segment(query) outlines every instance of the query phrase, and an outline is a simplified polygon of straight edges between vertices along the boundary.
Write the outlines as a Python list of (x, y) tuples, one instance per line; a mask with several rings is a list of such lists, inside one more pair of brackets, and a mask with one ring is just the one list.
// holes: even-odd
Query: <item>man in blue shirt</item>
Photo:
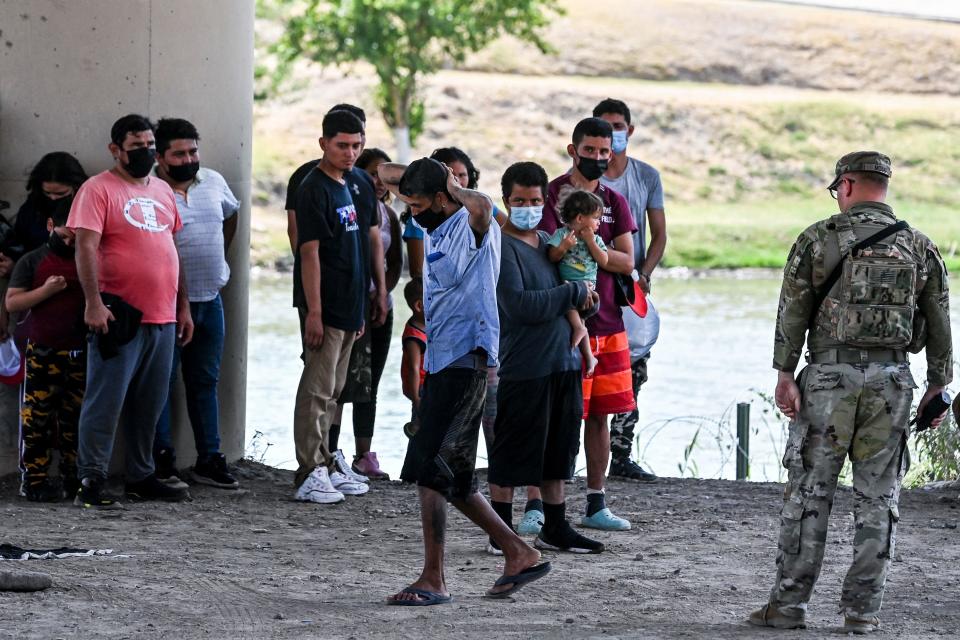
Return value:
[(424, 570), (413, 584), (388, 598), (388, 605), (421, 606), (450, 602), (443, 571), (447, 500), (482, 528), (504, 552), (504, 574), (486, 594), (490, 597), (505, 597), (550, 571), (550, 563), (539, 564), (540, 553), (525, 543), (501, 520), (478, 490), (474, 469), (480, 424), (486, 392), (487, 367), (496, 366), (499, 343), (499, 319), (496, 291), (500, 262), (500, 228), (491, 222), (493, 206), (488, 196), (462, 187), (449, 167), (425, 157), (407, 166), (384, 163), (379, 169), (381, 180), (409, 206), (417, 224), (425, 230), (424, 305), (428, 339), (425, 363), (427, 374), (420, 406), (421, 426), (409, 445), (400, 478), (418, 485), (425, 549)]

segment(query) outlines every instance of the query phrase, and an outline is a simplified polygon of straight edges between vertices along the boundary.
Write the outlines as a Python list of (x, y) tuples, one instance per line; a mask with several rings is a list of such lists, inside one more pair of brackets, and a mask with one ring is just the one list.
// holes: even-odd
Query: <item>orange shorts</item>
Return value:
[(584, 377), (582, 383), (584, 406), (584, 420), (589, 415), (605, 415), (632, 412), (636, 407), (636, 399), (633, 394), (631, 366), (627, 333), (624, 331), (613, 335), (589, 338), (592, 352), (599, 361), (591, 378)]

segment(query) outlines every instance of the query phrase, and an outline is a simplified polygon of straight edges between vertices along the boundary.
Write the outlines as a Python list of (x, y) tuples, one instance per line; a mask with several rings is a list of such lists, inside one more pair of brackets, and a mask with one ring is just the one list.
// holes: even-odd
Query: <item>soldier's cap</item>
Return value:
[(844, 174), (852, 172), (869, 172), (878, 173), (889, 178), (892, 174), (891, 162), (889, 157), (879, 152), (873, 151), (858, 151), (844, 155), (837, 163), (835, 169), (835, 180), (828, 186), (828, 190), (836, 188), (840, 181), (840, 177)]

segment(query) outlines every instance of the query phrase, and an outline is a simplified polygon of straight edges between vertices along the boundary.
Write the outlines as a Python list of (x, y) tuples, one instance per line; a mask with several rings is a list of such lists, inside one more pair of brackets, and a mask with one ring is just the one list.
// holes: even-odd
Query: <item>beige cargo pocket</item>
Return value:
[(787, 469), (795, 468), (804, 468), (802, 454), (804, 445), (809, 428), (809, 422), (804, 416), (799, 416), (789, 424), (789, 430), (783, 457), (782, 462), (783, 467)]
[(911, 390), (919, 388), (913, 377), (908, 365), (900, 366), (897, 371), (891, 374), (892, 379), (898, 388), (902, 390)]
[(778, 544), (779, 548), (784, 554), (795, 555), (799, 554), (801, 543), (801, 520), (803, 515), (804, 507), (802, 503), (791, 500), (787, 500), (780, 512), (781, 520), (780, 538)]
[(811, 371), (807, 376), (807, 381), (806, 391), (811, 392), (836, 389), (841, 386), (842, 377), (840, 371)]

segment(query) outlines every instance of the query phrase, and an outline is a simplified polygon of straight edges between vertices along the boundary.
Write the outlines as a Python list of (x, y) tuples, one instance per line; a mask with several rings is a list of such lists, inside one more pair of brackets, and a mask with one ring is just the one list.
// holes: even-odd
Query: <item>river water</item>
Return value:
[[(782, 449), (784, 425), (776, 419), (766, 396), (772, 395), (776, 377), (771, 365), (773, 332), (780, 278), (769, 272), (759, 276), (747, 274), (698, 278), (666, 277), (656, 279), (653, 297), (662, 317), (660, 336), (649, 363), (649, 381), (638, 396), (640, 417), (635, 454), (643, 466), (662, 476), (735, 477), (736, 427), (736, 403), (751, 403), (750, 480), (776, 480), (782, 477), (778, 458)], [(292, 431), (294, 399), (301, 369), (297, 312), (290, 305), (290, 274), (261, 274), (251, 280), (247, 421), (248, 454), (280, 468), (296, 468)], [(402, 395), (400, 381), (400, 333), (409, 313), (401, 295), (396, 295), (394, 315), (394, 338), (381, 384), (373, 446), (384, 470), (394, 477), (398, 476), (407, 443), (401, 427), (410, 417), (409, 401)], [(353, 451), (350, 409), (347, 404), (340, 443), (348, 457)], [(918, 382), (926, 379), (924, 358), (914, 356), (912, 369)], [(486, 467), (486, 454), (481, 436), (477, 467)], [(585, 473), (582, 450), (577, 472)], [(958, 331), (958, 316), (954, 313), (954, 331)]]

